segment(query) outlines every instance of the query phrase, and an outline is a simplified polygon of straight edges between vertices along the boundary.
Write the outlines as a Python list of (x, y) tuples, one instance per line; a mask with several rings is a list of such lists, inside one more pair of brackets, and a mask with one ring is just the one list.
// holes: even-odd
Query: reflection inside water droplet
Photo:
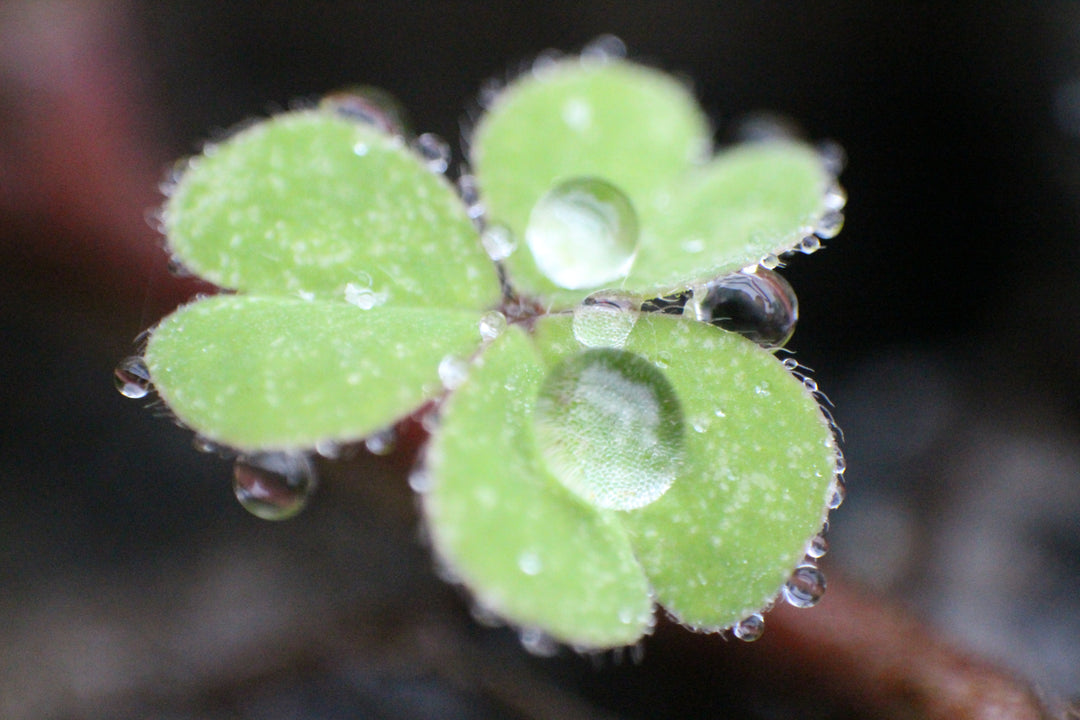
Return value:
[(770, 270), (758, 268), (751, 272), (743, 271), (720, 277), (695, 290), (693, 300), (686, 308), (698, 319), (738, 333), (767, 348), (784, 346), (794, 332), (798, 317), (797, 299), (793, 289), (782, 276)]
[(367, 86), (358, 86), (327, 94), (319, 102), (319, 109), (333, 112), (341, 116), (357, 122), (373, 126), (387, 133), (395, 135), (404, 135), (408, 130), (407, 116), (403, 106), (393, 95), (379, 88)]
[(314, 466), (309, 458), (302, 454), (278, 452), (267, 452), (241, 455), (234, 464), (233, 485), (236, 496), (244, 508), (257, 517), (268, 520), (283, 520), (294, 516), (304, 507), (316, 485), (316, 478)]
[(645, 506), (662, 496), (673, 483), (682, 460), (684, 441), (683, 417), (675, 391), (660, 370), (640, 356), (613, 348), (595, 348), (570, 357), (552, 368), (539, 393), (534, 412), (535, 437), (550, 473), (572, 492), (597, 507), (624, 510)]
[(818, 603), (825, 593), (826, 585), (825, 577), (819, 568), (811, 564), (803, 564), (796, 567), (783, 589), (784, 598), (788, 604), (798, 608), (807, 608), (812, 607)]
[(571, 179), (555, 187), (542, 197), (532, 209), (525, 235), (525, 239), (541, 272), (560, 287), (575, 289), (593, 288), (620, 279), (627, 274), (634, 258), (639, 236), (637, 215), (629, 199), (619, 188), (601, 179), (585, 177)]
[(131, 356), (122, 360), (114, 370), (114, 382), (117, 389), (123, 396), (133, 399), (139, 399), (148, 395), (152, 388), (149, 371), (143, 358), (138, 356)]
[(689, 290), (647, 300), (641, 305), (641, 312), (655, 312), (663, 314), (682, 315), (685, 307), (692, 294)]
[(589, 295), (574, 311), (572, 323), (572, 330), (575, 337), (584, 347), (623, 347), (639, 317), (640, 297), (633, 294), (617, 290), (602, 290)]
[(757, 640), (764, 634), (764, 621), (763, 616), (759, 613), (754, 613), (737, 623), (732, 629), (733, 634), (736, 638), (745, 642), (752, 642)]

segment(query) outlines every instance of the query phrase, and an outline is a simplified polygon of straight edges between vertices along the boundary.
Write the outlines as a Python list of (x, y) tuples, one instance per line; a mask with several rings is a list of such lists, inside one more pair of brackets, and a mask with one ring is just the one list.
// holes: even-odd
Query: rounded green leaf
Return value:
[(804, 553), (806, 542), (820, 530), (827, 515), (827, 496), (835, 473), (836, 447), (832, 431), (812, 393), (770, 353), (738, 335), (704, 324), (670, 316), (644, 315), (638, 322), (625, 347), (661, 365), (679, 397), (687, 425), (684, 467), (670, 490), (655, 503), (623, 515), (639, 558), (655, 590), (658, 602), (684, 624), (703, 629), (724, 629), (771, 603)]
[(598, 177), (614, 185), (630, 199), (643, 224), (650, 221), (661, 188), (695, 164), (708, 158), (711, 135), (707, 120), (689, 90), (669, 75), (628, 62), (594, 62), (572, 59), (518, 79), (498, 97), (475, 131), (471, 145), (471, 160), (481, 188), (489, 223), (506, 225), (518, 240), (519, 249), (506, 261), (517, 288), (568, 304), (581, 298), (588, 292), (560, 289), (538, 270), (523, 240), (531, 212), (541, 197), (557, 184), (575, 178)]
[(427, 170), (401, 138), (323, 109), (282, 114), (251, 126), (193, 158), (166, 202), (163, 217), (171, 251), (189, 270), (222, 287), (251, 292), (340, 298), (367, 308), (378, 304), (481, 308), (494, 304), (500, 295), (497, 277), (461, 200), (445, 177)]
[(443, 409), (442, 424), (433, 437), (427, 458), (430, 487), (422, 499), (435, 550), (473, 593), (478, 604), (520, 626), (539, 629), (560, 641), (584, 648), (605, 648), (633, 643), (651, 626), (652, 604), (645, 578), (633, 555), (625, 532), (610, 512), (598, 511), (569, 492), (547, 473), (532, 438), (533, 407), (546, 371), (526, 334), (512, 326), (483, 353), (468, 380), (449, 397)]
[[(807, 541), (819, 531), (826, 517), (827, 496), (835, 471), (836, 447), (832, 432), (813, 395), (770, 353), (738, 335), (682, 317), (644, 313), (639, 317), (623, 348), (656, 364), (674, 388), (684, 416), (685, 431), (682, 467), (669, 490), (651, 504), (615, 515), (629, 531), (636, 555), (649, 579), (657, 601), (681, 622), (699, 629), (724, 629), (771, 603), (804, 553)], [(548, 364), (584, 348), (573, 339), (572, 320), (565, 315), (542, 318), (536, 328), (536, 342)], [(605, 429), (596, 428), (598, 441)]]
[(834, 181), (817, 150), (793, 141), (769, 141), (736, 146), (719, 154), (708, 166), (695, 170), (673, 186), (664, 212), (656, 215), (654, 223), (643, 229), (638, 255), (623, 286), (646, 294), (665, 294), (757, 263), (769, 254), (776, 255), (789, 251), (817, 229), (828, 211), (825, 205), (826, 193)]
[(345, 303), (266, 296), (221, 296), (201, 300), (175, 311), (154, 330), (147, 347), (146, 360), (155, 389), (182, 422), (210, 440), (246, 451), (310, 447), (322, 440), (346, 441), (362, 438), (389, 425), (443, 392), (438, 370), (443, 357), (469, 358), (480, 344), (477, 313), (467, 311), (385, 307), (367, 312)]

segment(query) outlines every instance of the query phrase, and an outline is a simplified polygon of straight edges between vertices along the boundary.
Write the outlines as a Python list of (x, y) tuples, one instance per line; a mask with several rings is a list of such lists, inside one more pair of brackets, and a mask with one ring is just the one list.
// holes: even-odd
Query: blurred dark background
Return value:
[[(794, 257), (785, 272), (801, 299), (801, 323), (790, 345), (832, 399), (846, 436), (848, 499), (833, 521), (825, 570), (907, 607), (937, 633), (1011, 668), (1049, 694), (1080, 694), (1080, 322), (1080, 6), (1072, 2), (885, 3), (875, 2), (478, 2), (148, 3), (11, 0), (0, 4), (0, 375), (0, 715), (6, 718), (159, 717), (684, 717), (737, 710), (749, 717), (784, 717), (784, 710), (711, 679), (696, 688), (656, 667), (632, 690), (620, 690), (633, 670), (566, 657), (541, 662), (525, 657), (508, 631), (482, 629), (467, 619), (466, 602), (434, 578), (406, 497), (364, 485), (402, 485), (403, 457), (359, 458), (350, 471), (333, 467), (308, 511), (286, 525), (264, 524), (244, 514), (231, 496), (228, 464), (192, 450), (189, 435), (114, 392), (110, 373), (140, 332), (199, 286), (172, 277), (146, 213), (159, 203), (157, 185), (172, 162), (236, 123), (353, 83), (386, 87), (409, 109), (415, 128), (455, 139), (484, 79), (509, 75), (547, 47), (573, 51), (601, 33), (615, 33), (640, 58), (691, 78), (723, 142), (749, 113), (767, 110), (796, 120), (810, 139), (837, 139), (848, 152), (846, 228), (813, 257)], [(797, 717), (834, 717), (819, 706)]]

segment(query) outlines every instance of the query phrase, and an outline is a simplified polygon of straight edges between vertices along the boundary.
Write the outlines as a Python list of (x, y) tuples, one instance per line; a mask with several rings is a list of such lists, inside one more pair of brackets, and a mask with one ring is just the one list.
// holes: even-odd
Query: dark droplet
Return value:
[(759, 267), (755, 271), (734, 273), (712, 280), (699, 289), (695, 289), (693, 311), (697, 319), (740, 334), (766, 348), (781, 347), (788, 341), (794, 332), (798, 317), (797, 298), (791, 285), (776, 272)]

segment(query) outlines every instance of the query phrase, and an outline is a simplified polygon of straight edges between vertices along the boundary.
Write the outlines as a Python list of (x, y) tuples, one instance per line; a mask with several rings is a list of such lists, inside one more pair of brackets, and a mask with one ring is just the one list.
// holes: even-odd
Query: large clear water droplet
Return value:
[(599, 178), (583, 177), (563, 182), (544, 195), (532, 209), (525, 235), (525, 239), (541, 272), (560, 287), (572, 289), (594, 288), (625, 277), (630, 268), (637, 248), (639, 233), (637, 214), (630, 200), (619, 188)]
[(114, 381), (117, 389), (123, 396), (133, 399), (139, 399), (148, 395), (152, 388), (149, 370), (143, 358), (138, 356), (131, 356), (122, 360), (114, 370)]
[(812, 607), (818, 603), (825, 593), (826, 587), (825, 577), (821, 570), (812, 564), (803, 564), (796, 567), (783, 589), (784, 598), (788, 604), (798, 608), (807, 608)]
[(695, 290), (693, 301), (687, 308), (698, 319), (738, 333), (764, 347), (782, 347), (794, 332), (798, 317), (797, 298), (791, 285), (779, 274), (760, 267), (751, 272), (743, 271), (720, 277)]
[(309, 458), (303, 454), (279, 452), (266, 452), (242, 455), (235, 460), (233, 485), (236, 496), (244, 508), (257, 517), (268, 520), (283, 520), (293, 517), (305, 506), (317, 483), (314, 466)]
[(414, 149), (420, 155), (429, 171), (440, 174), (447, 172), (452, 157), (450, 144), (437, 134), (431, 133), (424, 133), (417, 137), (413, 144)]
[(621, 290), (603, 290), (591, 294), (573, 311), (572, 330), (575, 337), (584, 347), (607, 347), (622, 348), (638, 319), (641, 297)]
[(611, 348), (594, 348), (568, 358), (551, 369), (540, 390), (534, 412), (534, 429), (540, 453), (552, 475), (578, 496), (600, 508), (627, 510), (645, 506), (662, 496), (672, 486), (682, 461), (684, 444), (684, 421), (676, 393), (662, 372), (641, 356)]
[(765, 626), (762, 614), (758, 613), (753, 613), (736, 624), (732, 629), (733, 634), (736, 638), (745, 642), (752, 642), (757, 640), (763, 635)]
[(356, 122), (371, 125), (387, 133), (394, 135), (405, 135), (408, 131), (407, 115), (402, 104), (391, 94), (379, 88), (367, 86), (357, 86), (326, 94), (319, 102), (320, 109), (332, 112)]

